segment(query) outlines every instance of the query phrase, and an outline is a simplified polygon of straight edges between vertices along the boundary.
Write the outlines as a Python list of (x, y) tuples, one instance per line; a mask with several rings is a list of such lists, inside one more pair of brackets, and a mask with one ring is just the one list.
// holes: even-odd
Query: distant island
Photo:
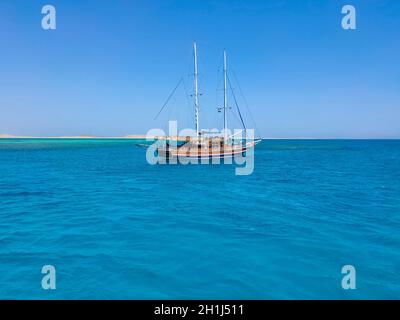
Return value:
[(0, 134), (0, 138), (18, 138), (16, 136), (7, 134)]
[(23, 136), (19, 136), (7, 134), (0, 134), (0, 139), (9, 139), (13, 138), (18, 139), (24, 138), (26, 139), (30, 138), (35, 139), (145, 139), (148, 137), (145, 135), (129, 135), (121, 137), (105, 137), (89, 135), (71, 136), (48, 137), (43, 137)]

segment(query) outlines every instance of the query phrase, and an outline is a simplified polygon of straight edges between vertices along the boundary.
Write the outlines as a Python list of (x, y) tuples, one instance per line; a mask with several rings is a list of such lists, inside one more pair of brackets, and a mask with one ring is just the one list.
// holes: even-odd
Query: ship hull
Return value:
[(193, 148), (189, 149), (184, 147), (174, 147), (158, 148), (158, 153), (161, 157), (170, 158), (176, 158), (199, 159), (211, 159), (218, 158), (216, 159), (232, 158), (239, 155), (245, 156), (246, 152), (250, 149), (254, 147), (259, 141), (247, 142), (245, 146), (237, 147), (226, 146), (221, 149), (217, 148), (206, 148), (208, 149), (200, 148)]

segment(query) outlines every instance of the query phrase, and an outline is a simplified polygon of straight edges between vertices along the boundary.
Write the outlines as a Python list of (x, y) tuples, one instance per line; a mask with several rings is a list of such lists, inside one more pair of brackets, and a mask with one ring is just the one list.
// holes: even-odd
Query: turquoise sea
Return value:
[[(241, 299), (400, 299), (400, 140), (265, 140), (256, 147), (254, 173), (249, 176), (235, 176), (233, 165), (148, 165), (145, 158), (145, 149), (137, 147), (132, 140), (101, 140), (0, 139), (0, 299), (17, 299), (119, 299), (123, 298), (166, 299), (196, 298)], [(43, 290), (41, 268), (49, 264), (56, 268), (56, 290)], [(349, 264), (356, 268), (356, 290), (343, 290), (341, 268)]]

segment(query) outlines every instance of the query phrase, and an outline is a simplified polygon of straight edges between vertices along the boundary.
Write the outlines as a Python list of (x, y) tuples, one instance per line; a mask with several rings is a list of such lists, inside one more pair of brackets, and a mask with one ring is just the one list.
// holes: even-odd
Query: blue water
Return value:
[[(130, 140), (25, 140), (1, 139), (0, 144), (0, 298), (79, 299), (155, 298), (296, 299), (400, 299), (400, 141), (304, 140), (282, 140), (264, 141), (256, 148), (254, 173), (249, 176), (236, 176), (231, 165), (169, 165), (149, 166), (145, 159), (145, 149), (137, 147)], [(44, 291), (41, 287), (41, 267), (47, 264), (54, 265), (57, 272), (57, 290)], [(356, 290), (343, 290), (341, 286), (341, 267), (348, 264), (356, 268)]]

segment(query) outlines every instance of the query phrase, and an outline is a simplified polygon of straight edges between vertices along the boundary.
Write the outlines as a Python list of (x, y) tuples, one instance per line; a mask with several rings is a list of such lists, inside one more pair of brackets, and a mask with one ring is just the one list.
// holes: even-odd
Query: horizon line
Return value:
[[(86, 139), (90, 140), (91, 139), (130, 139), (135, 140), (150, 138), (155, 138), (155, 136), (137, 135), (113, 136), (98, 136), (90, 135), (68, 136), (23, 136), (4, 134), (0, 134), (0, 139)], [(400, 140), (400, 137), (261, 137), (262, 140)]]

